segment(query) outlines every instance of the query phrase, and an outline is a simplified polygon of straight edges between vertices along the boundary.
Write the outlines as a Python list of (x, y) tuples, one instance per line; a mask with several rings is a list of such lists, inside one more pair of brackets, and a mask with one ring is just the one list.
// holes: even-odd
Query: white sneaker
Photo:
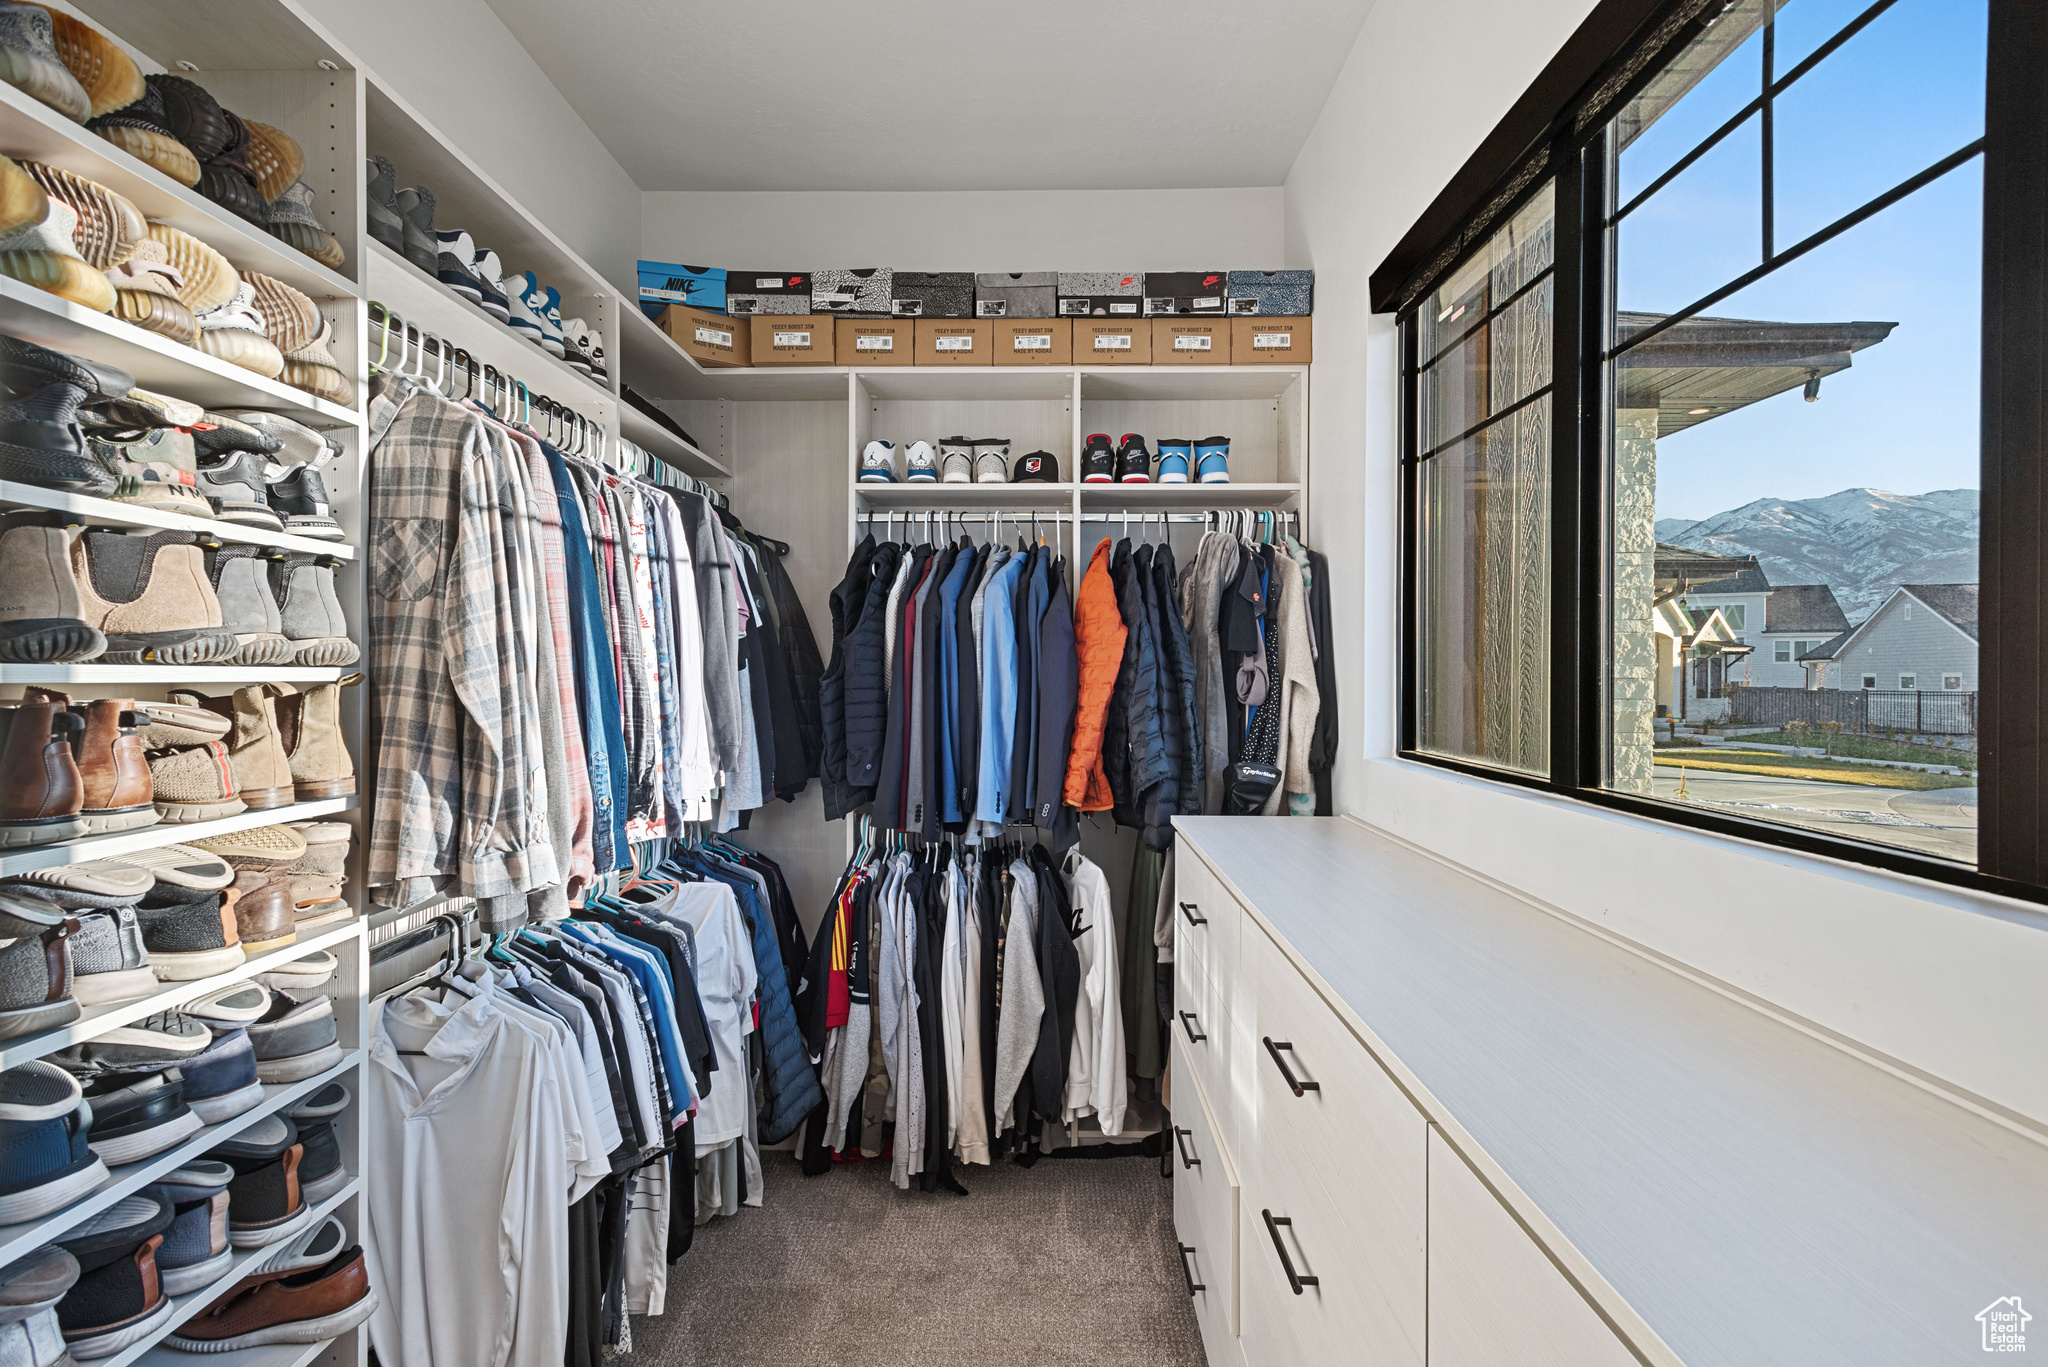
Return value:
[(578, 318), (565, 321), (562, 326), (564, 345), (564, 358), (572, 368), (585, 375), (592, 373), (589, 358), (589, 329), (583, 320)]
[(1009, 483), (1008, 457), (1009, 447), (1008, 439), (985, 439), (972, 442), (975, 451), (974, 462), (975, 483)]
[(545, 302), (540, 311), (542, 330), (541, 345), (555, 357), (565, 357), (565, 347), (563, 339), (563, 327), (560, 314), (560, 294), (554, 287), (546, 287), (544, 291)]
[(587, 355), (591, 368), (591, 375), (594, 380), (602, 382), (608, 379), (608, 372), (605, 365), (601, 336), (593, 330), (586, 333)]
[(472, 270), (481, 287), (480, 306), (502, 322), (509, 322), (510, 315), (502, 268), (495, 252), (486, 249), (476, 254)]
[(973, 483), (973, 446), (963, 438), (956, 437), (942, 441), (939, 445), (941, 475), (940, 482), (964, 484)]
[(921, 440), (909, 444), (906, 455), (906, 480), (912, 482), (936, 482), (938, 477), (938, 465), (934, 449), (930, 443)]
[(542, 345), (544, 333), (543, 313), (547, 299), (533, 272), (528, 271), (514, 278), (508, 296), (509, 323), (521, 336), (537, 345)]
[(875, 440), (868, 443), (863, 451), (861, 472), (858, 479), (862, 482), (897, 482), (897, 476), (894, 444), (886, 441)]

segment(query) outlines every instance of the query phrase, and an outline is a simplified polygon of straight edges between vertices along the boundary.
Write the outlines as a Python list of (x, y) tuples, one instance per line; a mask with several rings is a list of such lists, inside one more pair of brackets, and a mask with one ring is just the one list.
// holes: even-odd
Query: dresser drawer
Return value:
[(1199, 1084), (1188, 1078), (1175, 1090), (1176, 1107), (1170, 1114), (1175, 1223), (1185, 1272), (1211, 1364), (1237, 1361), (1239, 1183), (1235, 1168), (1216, 1136), (1215, 1119)]
[(1234, 970), (1240, 913), (1236, 901), (1222, 889), (1209, 868), (1190, 850), (1183, 848), (1175, 856), (1175, 997), (1170, 1030), (1187, 1071), (1200, 1080), (1228, 1134), (1230, 975)]

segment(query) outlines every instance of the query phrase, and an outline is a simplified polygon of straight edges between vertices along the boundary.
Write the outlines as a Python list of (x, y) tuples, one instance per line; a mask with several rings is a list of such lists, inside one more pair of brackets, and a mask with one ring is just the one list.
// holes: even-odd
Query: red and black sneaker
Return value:
[(1093, 433), (1086, 438), (1080, 462), (1083, 483), (1108, 483), (1115, 482), (1116, 459), (1107, 433)]
[(1134, 433), (1125, 433), (1115, 456), (1115, 481), (1119, 483), (1152, 483), (1151, 471), (1152, 457), (1141, 435)]

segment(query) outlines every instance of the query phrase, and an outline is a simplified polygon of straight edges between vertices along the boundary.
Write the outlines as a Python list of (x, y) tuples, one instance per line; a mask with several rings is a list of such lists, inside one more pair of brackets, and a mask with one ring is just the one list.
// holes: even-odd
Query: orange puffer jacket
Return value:
[(1109, 574), (1111, 540), (1105, 538), (1098, 544), (1079, 590), (1074, 611), (1074, 629), (1079, 668), (1078, 698), (1070, 756), (1063, 787), (1063, 801), (1081, 812), (1107, 810), (1113, 805), (1102, 754), (1106, 714), (1126, 644), (1127, 628), (1117, 606), (1115, 589)]

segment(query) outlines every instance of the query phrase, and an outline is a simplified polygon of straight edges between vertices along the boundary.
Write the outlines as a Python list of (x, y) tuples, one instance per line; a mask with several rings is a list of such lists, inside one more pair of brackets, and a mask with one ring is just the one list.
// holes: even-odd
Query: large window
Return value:
[(1376, 303), (1401, 314), (1404, 364), (1404, 754), (1691, 824), (1964, 879), (1974, 870), (2048, 890), (2048, 834), (2025, 817), (2048, 800), (2048, 699), (2022, 640), (2048, 574), (2042, 465), (2047, 163), (2032, 153), (2047, 122), (2048, 16), (2023, 0), (1604, 0), (1580, 34), (1614, 32), (1603, 55), (1566, 49), (1537, 88), (1577, 89), (1517, 136), (1490, 138), (1462, 208), (1441, 201), (1373, 278)]

